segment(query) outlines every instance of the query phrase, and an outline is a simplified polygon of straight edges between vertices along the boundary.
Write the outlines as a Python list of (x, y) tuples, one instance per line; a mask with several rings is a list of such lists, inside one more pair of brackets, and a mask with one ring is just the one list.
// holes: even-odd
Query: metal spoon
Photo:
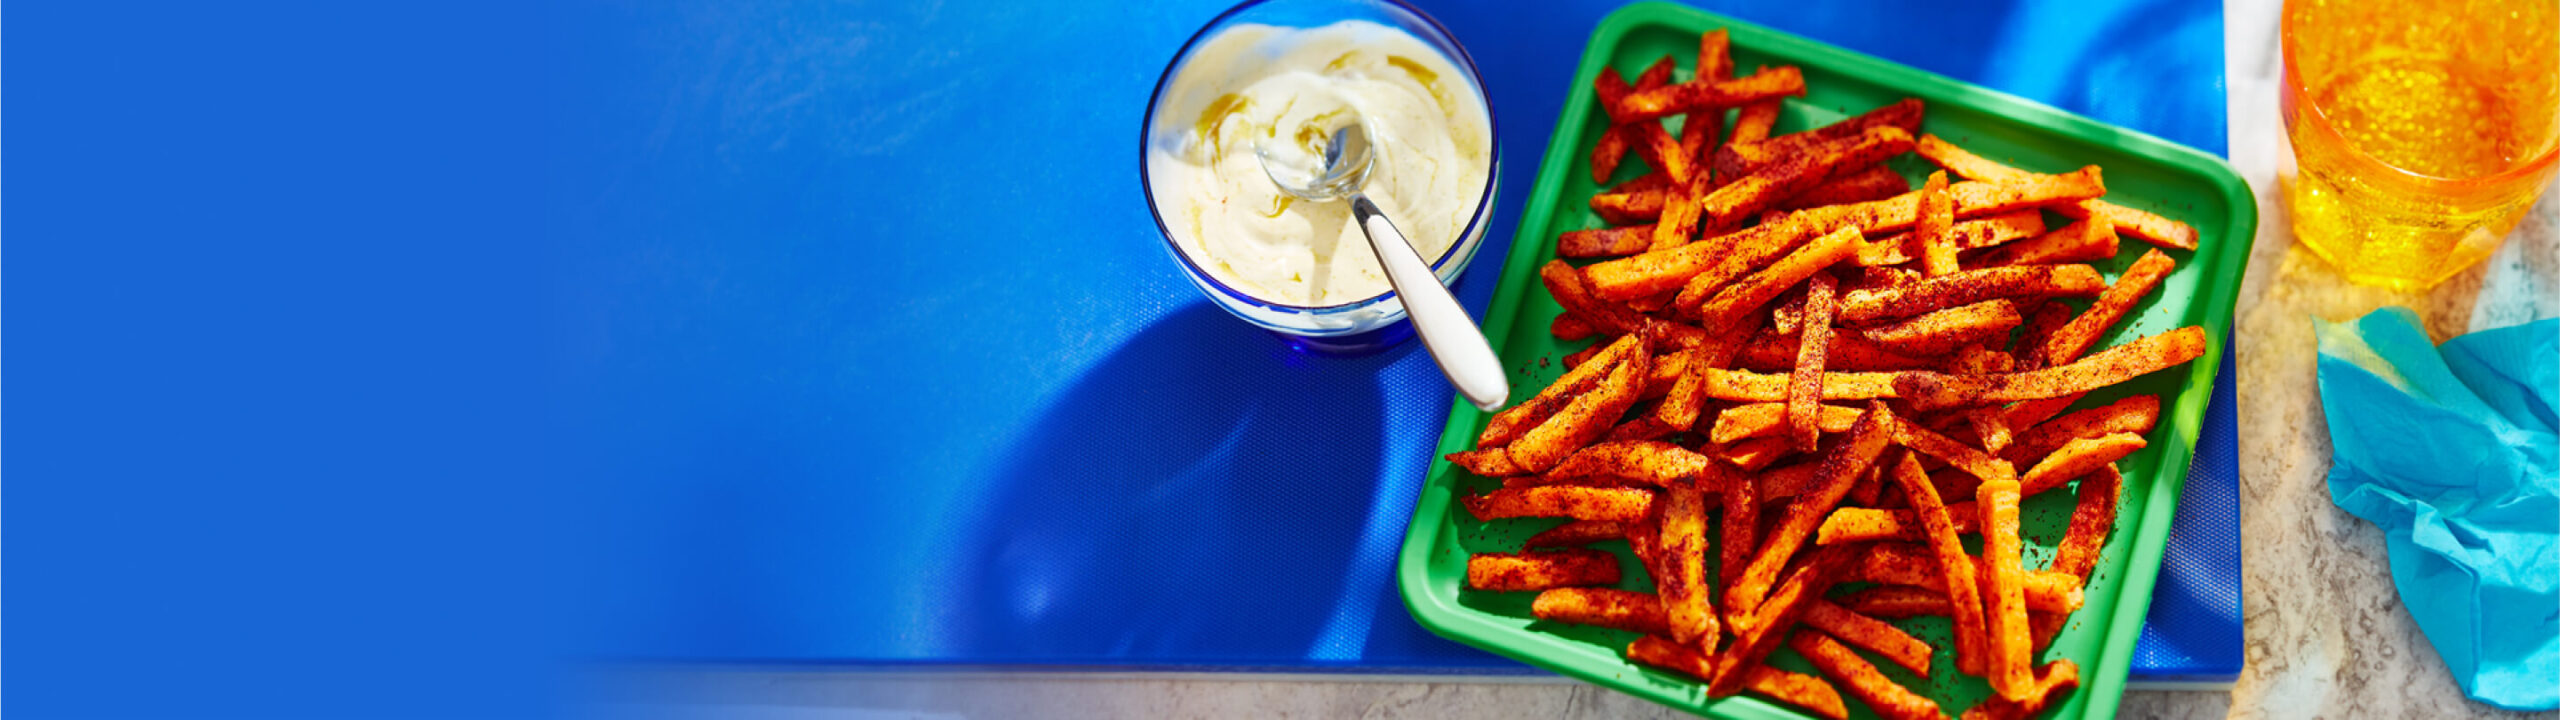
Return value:
[(1321, 161), (1287, 148), (1275, 149), (1258, 143), (1255, 151), (1267, 175), (1285, 194), (1320, 203), (1348, 197), (1354, 215), (1424, 345), (1458, 393), (1483, 410), (1494, 411), (1506, 403), (1510, 389), (1499, 360), (1474, 322), (1404, 236), (1361, 191), (1379, 152), (1370, 142), (1364, 122), (1348, 116), (1344, 125), (1333, 130), (1322, 148)]

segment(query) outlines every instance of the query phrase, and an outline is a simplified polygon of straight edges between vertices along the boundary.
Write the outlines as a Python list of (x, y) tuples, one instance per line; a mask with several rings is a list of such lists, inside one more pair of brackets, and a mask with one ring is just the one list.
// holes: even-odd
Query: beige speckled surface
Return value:
[(2391, 580), (2383, 535), (2376, 527), (2337, 508), (2330, 500), (2325, 478), (2331, 464), (2327, 428), (2317, 392), (2314, 319), (2349, 320), (2389, 304), (2416, 309), (2435, 340), (2559, 314), (2560, 191), (2549, 192), (2491, 259), (2425, 294), (2408, 294), (2351, 285), (2316, 257), (2291, 243), (2274, 181), (2283, 130), (2276, 109), (2276, 1), (2233, 3), (2226, 11), (2234, 164), (2258, 191), (2262, 225), (2239, 301), (2236, 336), (2243, 515), (2246, 667), (2231, 696), (2230, 714), (2241, 717), (2376, 717), (2515, 716), (2465, 698), (2400, 601)]
[[(2549, 193), (2499, 254), (2427, 295), (2406, 295), (2352, 286), (2290, 242), (2273, 183), (2282, 129), (2275, 110), (2277, 0), (2238, 0), (2225, 7), (2233, 162), (2258, 191), (2262, 224), (2241, 294), (2237, 333), (2247, 666), (2232, 692), (2128, 691), (2118, 713), (2124, 718), (2510, 716), (2464, 697), (2396, 598), (2379, 530), (2331, 505), (2325, 484), (2329, 447), (2317, 395), (2311, 318), (2349, 319), (2389, 303), (2416, 307), (2437, 339), (2560, 313), (2560, 189)], [(696, 717), (1015, 718), (1667, 718), (1683, 716), (1659, 705), (1592, 686), (1561, 682), (1423, 682), (1373, 678), (1261, 680), (1190, 676), (1022, 674), (953, 676), (782, 671), (613, 673), (606, 695), (645, 715)]]

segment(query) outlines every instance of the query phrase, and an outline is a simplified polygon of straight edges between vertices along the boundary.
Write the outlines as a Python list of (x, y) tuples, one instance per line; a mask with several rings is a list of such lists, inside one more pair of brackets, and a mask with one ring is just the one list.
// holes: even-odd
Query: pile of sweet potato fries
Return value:
[[(1911, 98), (1805, 132), (1771, 136), (1785, 98), (1804, 94), (1803, 74), (1784, 66), (1734, 78), (1726, 31), (1704, 34), (1691, 80), (1674, 83), (1675, 59), (1665, 56), (1630, 84), (1608, 69), (1594, 88), (1611, 124), (1590, 157), (1594, 181), (1606, 183), (1631, 149), (1652, 171), (1591, 197), (1590, 208), (1615, 227), (1565, 232), (1540, 277), (1564, 312), (1549, 329), (1562, 340), (1598, 337), (1551, 386), (1490, 418), (1473, 449), (1448, 459), (1503, 486), (1460, 500), (1476, 518), (1570, 518), (1530, 538), (1522, 552), (1472, 556), (1466, 583), (1475, 590), (1533, 592), (1536, 618), (1635, 631), (1629, 659), (1696, 677), (1717, 698), (1748, 690), (1833, 718), (1847, 716), (1836, 683), (1884, 717), (1940, 717), (1938, 702), (1880, 673), (1870, 656), (1927, 677), (1935, 650), (1883, 618), (1950, 616), (1958, 672), (1984, 678), (1994, 693), (1965, 717), (2028, 717), (2076, 689), (2079, 669), (2067, 658), (2032, 664), (2083, 601), (2083, 588), (2114, 525), (2122, 482), (2114, 463), (2143, 446), (2162, 409), (2148, 394), (2064, 414), (2086, 392), (2193, 360), (2206, 350), (2202, 329), (2190, 326), (2091, 351), (2175, 266), (2165, 249), (2193, 251), (2197, 233), (2184, 223), (2107, 202), (2099, 167), (2047, 175), (2005, 166), (1920, 131), (1925, 104)], [(2026, 568), (2018, 520), (2021, 498), (2076, 487), (2077, 506), (2048, 568)], [(1586, 546), (1624, 538), (1652, 581), (1653, 592), (1623, 591), (1616, 555)], [(2116, 258), (2121, 236), (2155, 245), (2111, 283), (2088, 263)], [(1917, 190), (1885, 161), (1908, 152), (1939, 168)], [(1803, 655), (1823, 677), (1774, 670), (1763, 662), (1781, 644)]]

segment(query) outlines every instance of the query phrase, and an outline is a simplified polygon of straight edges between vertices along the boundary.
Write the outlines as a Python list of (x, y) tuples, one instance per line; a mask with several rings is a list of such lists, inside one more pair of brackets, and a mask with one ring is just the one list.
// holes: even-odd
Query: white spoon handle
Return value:
[(1354, 194), (1351, 198), (1353, 212), (1401, 301), (1417, 335), (1458, 393), (1483, 410), (1494, 411), (1506, 403), (1510, 389), (1500, 361), (1475, 323), (1405, 238), (1365, 195)]

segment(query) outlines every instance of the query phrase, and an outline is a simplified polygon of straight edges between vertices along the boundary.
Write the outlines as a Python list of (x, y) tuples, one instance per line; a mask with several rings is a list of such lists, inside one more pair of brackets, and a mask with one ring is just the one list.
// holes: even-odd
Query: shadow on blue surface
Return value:
[[(1095, 365), (1021, 434), (1027, 443), (1012, 447), (963, 537), (976, 545), (957, 549), (968, 565), (954, 597), (951, 640), (961, 656), (1035, 663), (1086, 664), (1179, 657), (1209, 646), (1239, 653), (1233, 660), (1302, 656), (1317, 641), (1332, 614), (1307, 607), (1371, 593), (1342, 585), (1368, 516), (1342, 509), (1369, 507), (1384, 446), (1380, 395), (1369, 376), (1415, 350), (1408, 344), (1368, 358), (1305, 357), (1203, 302), (1169, 313)], [(1288, 372), (1273, 373), (1275, 358)]]

